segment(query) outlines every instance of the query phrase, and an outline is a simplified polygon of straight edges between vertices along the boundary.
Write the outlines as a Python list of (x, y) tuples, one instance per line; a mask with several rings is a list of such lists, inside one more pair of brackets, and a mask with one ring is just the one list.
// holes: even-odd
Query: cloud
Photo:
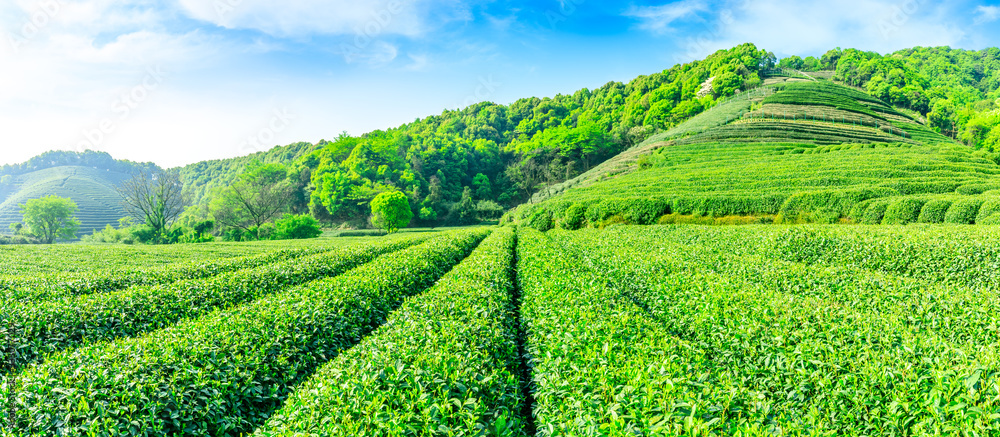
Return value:
[(704, 0), (685, 0), (658, 6), (651, 6), (641, 7), (633, 6), (624, 13), (623, 16), (634, 18), (640, 21), (639, 28), (656, 33), (664, 33), (670, 30), (671, 24), (680, 19), (695, 15), (700, 12), (704, 12), (709, 10), (708, 3)]
[(684, 29), (688, 35), (681, 44), (678, 63), (703, 58), (716, 50), (751, 41), (760, 47), (781, 54), (820, 54), (835, 47), (849, 47), (885, 53), (913, 46), (959, 46), (967, 40), (960, 14), (944, 5), (933, 5), (925, 1), (903, 2), (884, 0), (843, 0), (836, 2), (802, 2), (787, 0), (737, 0), (723, 3), (713, 8), (717, 16), (707, 25), (691, 25)]
[(303, 37), (313, 35), (338, 35), (363, 34), (371, 36), (378, 34), (415, 37), (444, 22), (456, 20), (466, 20), (470, 18), (469, 5), (453, 0), (292, 0), (281, 2), (270, 0), (177, 0), (183, 11), (192, 18), (229, 29), (246, 29), (255, 30), (277, 37)]
[(977, 16), (975, 20), (975, 24), (982, 24), (995, 21), (1000, 17), (1000, 6), (987, 6), (979, 5), (976, 9)]
[(408, 57), (412, 62), (404, 68), (407, 70), (414, 71), (423, 71), (428, 67), (429, 63), (429, 59), (428, 55), (424, 54), (407, 54)]

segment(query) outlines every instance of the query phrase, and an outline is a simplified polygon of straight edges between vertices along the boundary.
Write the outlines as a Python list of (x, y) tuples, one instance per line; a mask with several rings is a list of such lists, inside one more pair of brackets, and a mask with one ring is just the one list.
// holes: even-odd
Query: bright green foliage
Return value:
[[(780, 429), (786, 435), (834, 435), (933, 434), (935, 430), (970, 431), (986, 436), (997, 432), (997, 363), (989, 355), (993, 318), (999, 308), (990, 289), (957, 288), (844, 265), (812, 266), (762, 257), (760, 248), (778, 228), (618, 227), (603, 231), (554, 232), (545, 237), (525, 231), (519, 238), (519, 271), (536, 388), (536, 421), (540, 435), (770, 435), (767, 430)], [(943, 246), (959, 248), (969, 240), (951, 239), (943, 245), (937, 234), (912, 235), (913, 229), (867, 228), (887, 241), (873, 246), (869, 240), (822, 259), (837, 263), (839, 254), (857, 251), (850, 259), (890, 270), (894, 259), (943, 262), (936, 271), (927, 272), (918, 265), (900, 266), (922, 274), (967, 275), (956, 252), (926, 257), (927, 251)], [(815, 244), (784, 245), (786, 252), (817, 253)], [(864, 238), (857, 228), (823, 229), (839, 234)], [(877, 250), (889, 249), (885, 257), (873, 258), (865, 243)], [(910, 408), (871, 408), (905, 401)], [(994, 250), (974, 262), (998, 259)], [(849, 397), (830, 396), (837, 389), (851, 392)], [(841, 247), (836, 239), (820, 248)], [(910, 247), (921, 253), (911, 259)], [(893, 341), (894, 347), (873, 346)], [(943, 411), (937, 405), (956, 405)]]
[[(100, 343), (49, 357), (44, 363), (24, 369), (17, 377), (21, 390), (14, 395), (21, 408), (15, 409), (14, 424), (20, 431), (32, 434), (96, 435), (238, 435), (252, 432), (285, 400), (294, 387), (324, 363), (355, 344), (385, 321), (388, 313), (400, 305), (405, 298), (424, 291), (464, 257), (486, 236), (487, 231), (479, 229), (448, 234), (395, 255), (385, 256), (338, 277), (318, 281), (172, 326), (139, 338)], [(34, 420), (43, 417), (59, 417), (60, 421)], [(126, 380), (129, 388), (121, 389)]]
[(870, 225), (876, 225), (882, 223), (890, 202), (889, 200), (879, 199), (869, 203), (860, 217), (860, 223)]
[(95, 342), (133, 336), (167, 327), (185, 319), (201, 316), (214, 310), (246, 303), (306, 282), (342, 273), (377, 257), (412, 245), (427, 237), (409, 237), (384, 242), (359, 245), (305, 257), (219, 275), (206, 279), (197, 279), (147, 287), (136, 287), (115, 292), (69, 297), (64, 299), (30, 303), (6, 303), (4, 311), (14, 317), (16, 333), (14, 343), (22, 346), (15, 362), (20, 365), (37, 361), (49, 353)]
[(208, 278), (219, 274), (258, 267), (294, 259), (327, 251), (327, 248), (318, 247), (307, 249), (284, 249), (246, 257), (235, 257), (217, 261), (181, 262), (160, 267), (140, 268), (122, 268), (114, 267), (69, 275), (56, 275), (25, 278), (11, 282), (11, 290), (5, 297), (11, 300), (32, 301), (53, 300), (70, 296), (112, 292), (130, 287), (167, 284), (183, 280)]
[(525, 421), (521, 414), (524, 395), (520, 389), (517, 325), (513, 299), (513, 265), (514, 231), (504, 227), (488, 237), (473, 254), (445, 276), (430, 290), (408, 301), (389, 317), (385, 325), (359, 344), (322, 367), (296, 391), (256, 434), (260, 436), (289, 436), (306, 434), (321, 436), (407, 436), (417, 434), (523, 436)]
[(271, 237), (274, 240), (306, 239), (319, 237), (322, 233), (318, 221), (310, 215), (297, 215), (285, 214), (285, 216), (275, 222), (275, 230)]
[(976, 198), (971, 199), (962, 199), (954, 202), (947, 212), (945, 218), (945, 223), (954, 224), (973, 224), (978, 216), (979, 210), (983, 204), (983, 200)]
[(985, 201), (980, 208), (976, 218), (976, 224), (989, 224), (986, 222), (994, 222), (997, 220), (992, 217), (1000, 214), (1000, 199), (993, 198)]
[(919, 199), (903, 198), (892, 201), (886, 210), (882, 223), (889, 225), (904, 225), (918, 221), (922, 209), (926, 202)]
[(393, 233), (408, 225), (413, 215), (408, 202), (406, 195), (398, 191), (388, 191), (378, 195), (371, 201), (372, 219), (372, 223), (377, 227), (385, 230), (389, 233)]
[(586, 216), (587, 206), (579, 203), (574, 203), (564, 211), (564, 218), (560, 221), (560, 225), (563, 229), (574, 230), (580, 229), (586, 223)]
[(76, 238), (76, 232), (80, 223), (74, 216), (77, 210), (77, 206), (72, 200), (52, 195), (41, 198), (29, 200), (24, 204), (19, 205), (24, 216), (24, 223), (28, 233), (38, 238), (46, 244), (51, 244), (58, 239), (72, 240)]
[(539, 231), (544, 232), (549, 230), (554, 227), (553, 217), (551, 212), (545, 209), (539, 209), (534, 211), (528, 220), (527, 225)]
[(917, 221), (920, 223), (944, 223), (948, 209), (952, 206), (952, 201), (938, 199), (940, 200), (932, 200), (926, 203), (922, 209)]

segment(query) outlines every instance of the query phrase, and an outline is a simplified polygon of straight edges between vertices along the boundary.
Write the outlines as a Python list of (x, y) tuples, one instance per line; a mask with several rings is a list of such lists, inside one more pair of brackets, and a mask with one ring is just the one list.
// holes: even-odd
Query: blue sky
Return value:
[(418, 0), (5, 0), (0, 8), (0, 164), (20, 162), (47, 150), (102, 150), (119, 158), (170, 166), (241, 155), (291, 142), (330, 139), (345, 130), (355, 135), (485, 100), (507, 104), (521, 97), (553, 95), (655, 72), (746, 41), (782, 56), (818, 56), (833, 47), (852, 47), (885, 53), (906, 47), (946, 45), (975, 50), (1000, 44), (1000, 5), (963, 0), (936, 4), (927, 0), (806, 2), (785, 0), (710, 0), (607, 2), (588, 0), (490, 1)]

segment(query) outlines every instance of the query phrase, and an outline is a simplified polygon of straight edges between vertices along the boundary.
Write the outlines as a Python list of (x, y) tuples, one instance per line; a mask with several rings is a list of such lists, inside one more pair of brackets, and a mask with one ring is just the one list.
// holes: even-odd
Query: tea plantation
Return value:
[[(990, 226), (948, 227), (915, 224), (907, 226), (626, 226), (543, 233), (529, 227), (473, 228), (336, 242), (315, 240), (296, 249), (281, 249), (200, 262), (162, 263), (150, 257), (75, 276), (44, 272), (5, 278), (2, 421), (4, 436), (242, 436), (387, 436), (442, 435), (551, 436), (996, 435), (1000, 430), (1000, 362), (996, 359), (1000, 249)], [(195, 258), (201, 247), (184, 246)]]
[(792, 82), (767, 86), (726, 102), (665, 133), (651, 138), (630, 155), (632, 161), (606, 165), (544, 192), (505, 219), (545, 230), (551, 228), (603, 227), (611, 224), (692, 223), (834, 223), (901, 224), (914, 223), (997, 224), (1000, 199), (1000, 155), (963, 146), (933, 131), (908, 115), (852, 88), (826, 82)]

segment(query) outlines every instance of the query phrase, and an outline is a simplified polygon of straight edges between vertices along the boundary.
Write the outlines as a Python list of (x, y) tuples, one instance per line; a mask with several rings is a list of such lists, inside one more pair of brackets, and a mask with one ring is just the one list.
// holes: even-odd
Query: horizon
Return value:
[(885, 53), (920, 46), (944, 46), (975, 50), (996, 46), (998, 30), (990, 26), (1000, 17), (1000, 7), (991, 2), (956, 2), (938, 5), (916, 0), (805, 5), (786, 1), (724, 1), (636, 2), (619, 6), (579, 0), (521, 2), (387, 1), (350, 2), (304, 0), (283, 6), (256, 0), (175, 1), (19, 0), (0, 7), (0, 26), (5, 36), (0, 57), (10, 67), (0, 73), (6, 141), (0, 165), (21, 163), (48, 150), (97, 150), (122, 160), (153, 163), (165, 168), (245, 155), (292, 143), (331, 140), (344, 130), (354, 136), (399, 125), (485, 100), (505, 105), (524, 97), (546, 97), (599, 87), (610, 81), (624, 82), (702, 58), (716, 50), (750, 42), (783, 58), (793, 55), (818, 57), (837, 46)]

